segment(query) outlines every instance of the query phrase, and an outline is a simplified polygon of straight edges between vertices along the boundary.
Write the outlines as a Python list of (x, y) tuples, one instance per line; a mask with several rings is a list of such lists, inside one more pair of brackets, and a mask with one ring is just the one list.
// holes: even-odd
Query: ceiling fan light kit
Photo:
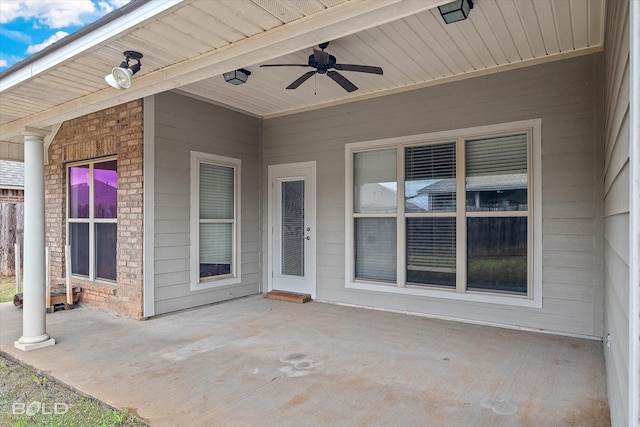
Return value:
[(442, 17), (446, 24), (450, 24), (456, 22), (467, 19), (469, 15), (471, 9), (473, 9), (473, 0), (456, 0), (454, 1), (443, 5), (438, 7), (440, 13)]
[(314, 49), (313, 54), (309, 55), (307, 64), (265, 64), (260, 67), (282, 67), (286, 66), (314, 68), (315, 70), (309, 71), (301, 76), (285, 88), (288, 89), (296, 89), (311, 77), (317, 74), (325, 74), (348, 92), (353, 92), (359, 88), (336, 70), (343, 71), (350, 71), (380, 75), (384, 74), (382, 68), (375, 66), (348, 64), (339, 64), (334, 56), (325, 51), (330, 42), (326, 42), (319, 45), (320, 50)]
[(241, 68), (236, 70), (222, 74), (226, 82), (235, 85), (240, 85), (246, 83), (248, 76), (251, 75), (251, 72), (243, 68)]
[[(140, 70), (141, 66), (140, 59), (144, 56), (140, 53), (135, 51), (124, 51), (125, 59), (118, 67), (114, 67), (111, 73), (105, 76), (105, 81), (111, 86), (116, 89), (126, 89), (130, 87), (132, 82), (132, 77)], [(131, 66), (129, 64), (130, 59), (136, 60), (138, 62)]]

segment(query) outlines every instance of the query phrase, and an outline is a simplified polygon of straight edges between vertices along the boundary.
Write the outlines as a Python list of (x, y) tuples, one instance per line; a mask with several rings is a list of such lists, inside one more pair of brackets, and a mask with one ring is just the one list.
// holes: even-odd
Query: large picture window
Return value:
[(238, 218), (239, 202), (238, 192), (240, 164), (240, 160), (206, 154), (192, 152), (191, 161), (192, 193), (191, 216), (192, 238), (192, 289), (199, 289), (238, 282), (239, 234)]
[(454, 291), (449, 297), (504, 302), (508, 298), (534, 300), (534, 289), (540, 290), (540, 274), (534, 271), (538, 263), (534, 259), (540, 252), (539, 244), (533, 244), (541, 238), (540, 227), (535, 225), (534, 188), (539, 188), (539, 177), (534, 183), (538, 162), (533, 159), (539, 155), (539, 120), (525, 122), (364, 143), (349, 144), (346, 149), (348, 174), (352, 180), (347, 203), (352, 209), (347, 223), (348, 245), (354, 257), (347, 273), (347, 286), (363, 289), (386, 290), (398, 293), (438, 295), (438, 291)]
[(71, 248), (71, 260), (72, 274), (92, 280), (116, 281), (117, 275), (116, 257), (117, 245), (117, 159), (102, 159), (94, 162), (79, 164), (70, 164), (67, 168), (68, 196), (67, 217), (67, 241)]

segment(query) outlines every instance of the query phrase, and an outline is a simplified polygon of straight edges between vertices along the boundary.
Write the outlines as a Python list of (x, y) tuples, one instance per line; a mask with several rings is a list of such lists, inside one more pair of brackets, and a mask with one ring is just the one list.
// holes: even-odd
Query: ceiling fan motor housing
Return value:
[(333, 68), (337, 61), (335, 56), (329, 54), (326, 63), (318, 62), (314, 53), (308, 57), (308, 65), (317, 69), (317, 72), (321, 74), (326, 74), (327, 70)]
[(259, 67), (281, 67), (285, 66), (304, 67), (314, 68), (314, 71), (308, 71), (285, 88), (288, 89), (296, 89), (303, 83), (316, 74), (325, 74), (333, 80), (345, 90), (351, 93), (359, 88), (337, 71), (349, 71), (374, 74), (383, 75), (383, 69), (376, 66), (349, 64), (338, 64), (335, 56), (323, 51), (330, 44), (326, 42), (319, 45), (321, 50), (314, 49), (313, 55), (309, 55), (307, 64), (263, 64)]

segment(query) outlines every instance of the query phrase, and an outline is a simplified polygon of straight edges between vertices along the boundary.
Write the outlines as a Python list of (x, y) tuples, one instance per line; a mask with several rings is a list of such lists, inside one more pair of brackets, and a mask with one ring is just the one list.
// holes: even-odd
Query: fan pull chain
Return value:
[(317, 95), (317, 72), (314, 76), (314, 95)]

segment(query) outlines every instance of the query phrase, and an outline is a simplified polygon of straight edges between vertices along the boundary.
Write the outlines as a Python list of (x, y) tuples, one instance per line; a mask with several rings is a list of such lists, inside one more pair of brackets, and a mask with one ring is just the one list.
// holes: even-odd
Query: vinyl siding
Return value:
[[(597, 110), (603, 55), (595, 54), (461, 81), (278, 118), (265, 119), (263, 125), (263, 158), (266, 165), (316, 160), (317, 164), (317, 299), (438, 316), (596, 337), (603, 337), (603, 258), (602, 147)], [(375, 292), (345, 288), (345, 219), (345, 180), (344, 147), (349, 143), (502, 123), (542, 118), (543, 305), (542, 309)], [(333, 82), (318, 77), (318, 92), (322, 92), (322, 86)], [(263, 197), (266, 197), (266, 177), (263, 173)], [(264, 268), (262, 280), (266, 281), (268, 268)], [(266, 228), (266, 215), (261, 221)], [(268, 243), (263, 239), (263, 252)]]
[[(171, 92), (155, 95), (155, 131), (154, 230), (154, 283), (155, 315), (243, 296), (259, 292), (259, 211), (259, 167), (258, 148), (260, 123), (258, 119)], [(242, 280), (240, 284), (217, 289), (190, 291), (190, 151), (202, 152), (241, 159), (241, 240)]]
[(629, 166), (629, 37), (629, 1), (614, 0), (607, 3), (607, 17), (605, 42), (604, 89), (605, 116), (604, 177), (604, 202), (605, 228), (604, 232), (605, 286), (605, 335), (611, 334), (611, 350), (604, 349), (607, 374), (607, 384), (612, 422), (613, 426), (630, 426), (629, 388), (630, 368), (629, 351), (629, 234), (629, 188), (630, 183)]

